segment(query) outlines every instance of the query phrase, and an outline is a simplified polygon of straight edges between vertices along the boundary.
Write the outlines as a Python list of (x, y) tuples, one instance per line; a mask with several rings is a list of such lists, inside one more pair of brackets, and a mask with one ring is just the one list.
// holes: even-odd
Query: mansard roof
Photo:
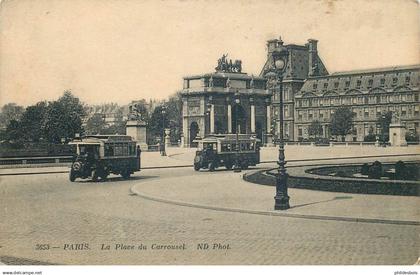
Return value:
[(309, 92), (316, 94), (318, 96), (325, 96), (332, 95), (328, 92), (334, 92), (338, 95), (347, 95), (361, 93), (378, 93), (390, 91), (400, 91), (415, 90), (419, 88), (420, 74), (420, 65), (413, 65), (409, 66), (403, 66), (354, 71), (334, 73), (330, 75), (307, 78), (305, 82), (297, 96), (302, 96)]
[(341, 75), (361, 74), (381, 73), (400, 71), (408, 70), (406, 71), (415, 70), (419, 70), (420, 68), (420, 64), (415, 64), (413, 65), (397, 66), (378, 68), (367, 69), (361, 70), (355, 70), (347, 71), (337, 72), (330, 74), (330, 76)]
[[(288, 44), (283, 46), (285, 46), (289, 52), (289, 54), (284, 74), (284, 79), (307, 79), (309, 72), (309, 52), (308, 45), (302, 45)], [(318, 71), (318, 75), (327, 75), (328, 72), (317, 51), (315, 55)], [(265, 71), (271, 67), (273, 63), (273, 58), (269, 55), (259, 75), (263, 77)]]

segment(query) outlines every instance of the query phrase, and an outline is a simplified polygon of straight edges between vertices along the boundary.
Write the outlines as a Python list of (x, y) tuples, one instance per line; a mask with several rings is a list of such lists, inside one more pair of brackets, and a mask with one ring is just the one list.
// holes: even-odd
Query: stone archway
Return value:
[(190, 147), (197, 147), (197, 143), (194, 143), (193, 141), (196, 137), (199, 132), (199, 127), (197, 123), (198, 122), (192, 122), (190, 125), (190, 130), (189, 135), (190, 141), (189, 139)]
[(244, 134), (247, 133), (247, 122), (245, 109), (240, 105), (239, 104), (235, 104), (232, 109), (232, 133), (236, 133), (237, 125), (238, 122), (238, 129), (240, 134)]

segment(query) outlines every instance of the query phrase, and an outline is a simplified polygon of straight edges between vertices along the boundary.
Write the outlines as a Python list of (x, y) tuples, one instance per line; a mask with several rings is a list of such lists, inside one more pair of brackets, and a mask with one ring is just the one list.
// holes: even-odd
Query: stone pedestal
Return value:
[(165, 139), (164, 137), (165, 146), (166, 148), (170, 146), (171, 146), (170, 139), (170, 130), (171, 129), (167, 128), (165, 130)]
[(276, 145), (273, 143), (273, 139), (272, 134), (265, 134), (265, 138), (266, 136), (265, 141), (266, 141), (265, 146), (268, 147), (273, 147)]
[(180, 140), (180, 147), (186, 147), (185, 140), (183, 133), (181, 133)]
[(406, 139), (405, 141), (406, 128), (400, 123), (391, 123), (389, 127), (389, 140), (391, 144), (391, 146), (406, 146), (407, 144)]
[(126, 124), (126, 133), (127, 135), (132, 137), (134, 141), (136, 141), (138, 145), (140, 145), (141, 150), (146, 152), (148, 148), (146, 139), (147, 137), (147, 133), (146, 124), (144, 121), (134, 120), (128, 120)]

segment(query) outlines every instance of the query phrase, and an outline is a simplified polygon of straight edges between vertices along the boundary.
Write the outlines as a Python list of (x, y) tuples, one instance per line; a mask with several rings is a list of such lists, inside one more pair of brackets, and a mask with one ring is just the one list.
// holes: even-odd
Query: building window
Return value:
[(383, 78), (381, 78), (380, 83), (381, 86), (383, 87), (385, 84), (385, 79)]
[(408, 94), (407, 97), (407, 101), (413, 101), (413, 94)]
[(317, 83), (314, 83), (313, 85), (313, 89), (316, 90), (317, 88)]
[(324, 118), (324, 115), (322, 111), (321, 111), (319, 115), (319, 118), (322, 119)]
[(368, 88), (371, 88), (373, 84), (373, 79), (369, 79), (368, 82)]
[(328, 83), (324, 83), (323, 87), (325, 88), (323, 89), (327, 89), (328, 85)]
[(415, 94), (414, 97), (414, 101), (417, 102), (419, 101), (419, 94)]
[(356, 87), (359, 88), (360, 88), (361, 84), (361, 80), (357, 80), (357, 82)]
[(313, 114), (311, 113), (309, 113), (308, 118), (310, 120), (314, 119), (313, 118)]
[(365, 97), (364, 98), (364, 104), (368, 104), (369, 102), (369, 100), (367, 96)]
[(381, 103), (387, 103), (387, 96), (383, 95), (381, 97)]
[(339, 85), (339, 82), (334, 82), (334, 88), (337, 89)]
[(407, 114), (407, 110), (405, 106), (402, 107), (401, 116), (404, 116), (404, 118)]
[(303, 133), (302, 132), (302, 128), (299, 127), (298, 130), (298, 136), (300, 136), (301, 137)]
[(396, 78), (395, 76), (393, 79), (393, 86), (395, 86), (397, 84), (398, 80), (397, 76)]
[(350, 81), (346, 81), (345, 84), (345, 88), (349, 88), (350, 84)]
[(410, 76), (406, 76), (405, 79), (406, 84), (409, 85), (410, 81)]
[(364, 110), (364, 118), (367, 119), (369, 118), (369, 111), (366, 107)]

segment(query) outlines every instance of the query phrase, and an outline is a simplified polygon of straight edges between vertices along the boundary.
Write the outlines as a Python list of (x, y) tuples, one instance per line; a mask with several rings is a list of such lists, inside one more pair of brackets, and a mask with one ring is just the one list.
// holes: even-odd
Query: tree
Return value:
[(47, 110), (47, 104), (44, 100), (34, 105), (27, 107), (21, 118), (20, 123), (20, 127), (22, 132), (22, 136), (25, 141), (32, 141), (37, 142), (41, 140), (45, 136), (44, 133), (43, 124)]
[(178, 92), (177, 93), (169, 97), (168, 101), (166, 103), (168, 118), (170, 118), (168, 127), (169, 129), (170, 127), (171, 131), (170, 138), (171, 136), (171, 141), (176, 142), (180, 139), (182, 131), (182, 101), (181, 94), (182, 93)]
[(412, 132), (413, 131), (408, 131), (405, 136), (406, 141), (409, 142), (419, 142), (419, 136), (417, 132), (416, 131)]
[(12, 120), (19, 121), (21, 116), (24, 112), (25, 109), (21, 106), (16, 105), (18, 104), (13, 103), (9, 103), (4, 105), (1, 109), (0, 114), (0, 128), (6, 128), (10, 121)]
[(364, 141), (367, 142), (375, 142), (376, 140), (376, 135), (374, 133), (374, 128), (371, 126), (370, 125), (368, 135), (364, 137)]
[(343, 141), (344, 141), (345, 136), (350, 133), (351, 133), (353, 121), (353, 118), (355, 115), (350, 108), (345, 106), (346, 107), (341, 107), (337, 108), (331, 118), (331, 122), (330, 126), (332, 135), (341, 136)]
[(389, 127), (391, 123), (392, 117), (392, 112), (388, 111), (388, 112), (382, 115), (378, 118), (378, 124), (380, 125), (381, 133), (381, 141), (384, 142), (388, 142), (389, 140)]
[(82, 125), (82, 117), (85, 116), (85, 110), (83, 105), (78, 98), (72, 95), (71, 91), (65, 91), (62, 97), (61, 97), (56, 101), (50, 103), (47, 110), (44, 123), (45, 134), (47, 138), (50, 142), (56, 143), (60, 142), (62, 138), (69, 140), (75, 137), (75, 134), (78, 133), (82, 134), (83, 130)]
[(165, 125), (165, 129), (169, 127), (169, 116), (167, 111), (163, 115), (162, 110), (164, 105), (160, 105), (162, 106), (157, 106), (154, 110), (150, 118), (150, 120), (148, 126), (149, 136), (150, 140), (152, 143), (156, 142), (156, 138), (161, 138), (163, 133), (163, 124)]
[[(163, 127), (163, 120), (166, 128), (170, 128), (170, 138), (172, 142), (177, 142), (180, 138), (182, 130), (182, 104), (181, 95), (178, 91), (178, 93), (171, 95), (168, 100), (161, 105), (156, 107), (153, 111), (148, 122), (148, 134), (149, 138), (153, 143), (156, 137), (162, 137)], [(165, 115), (162, 114), (162, 107), (165, 107)]]
[(315, 121), (312, 121), (308, 128), (308, 133), (310, 136), (314, 136), (316, 141), (318, 136), (321, 136), (323, 132), (322, 125), (318, 120), (313, 120)]
[(23, 146), (22, 131), (21, 126), (19, 121), (12, 119), (7, 126), (6, 131), (6, 140), (12, 143), (18, 145), (15, 147), (19, 147)]
[(87, 134), (99, 134), (103, 133), (107, 125), (106, 124), (103, 115), (99, 113), (95, 113), (88, 119), (86, 123), (85, 130)]

